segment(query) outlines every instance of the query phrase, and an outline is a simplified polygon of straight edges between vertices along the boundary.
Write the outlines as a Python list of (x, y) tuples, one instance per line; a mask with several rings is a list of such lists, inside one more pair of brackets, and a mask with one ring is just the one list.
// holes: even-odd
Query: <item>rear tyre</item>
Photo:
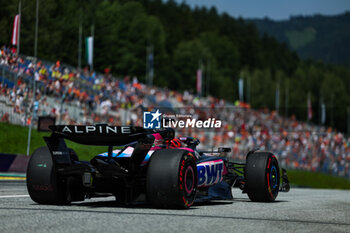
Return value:
[(70, 200), (67, 190), (65, 182), (59, 179), (55, 170), (50, 151), (47, 147), (40, 147), (34, 151), (29, 161), (27, 169), (27, 186), (28, 192), (32, 200), (40, 204), (69, 204)]
[(184, 150), (176, 149), (163, 149), (155, 152), (151, 157), (147, 173), (147, 196), (152, 205), (161, 208), (189, 208), (194, 202), (197, 189), (198, 178), (197, 177), (197, 170), (195, 158), (192, 153)]
[(246, 188), (247, 193), (251, 201), (260, 202), (270, 202), (275, 200), (279, 192), (280, 176), (278, 162), (276, 158), (272, 153), (268, 152), (255, 152), (255, 153), (248, 155), (247, 158), (245, 170)]

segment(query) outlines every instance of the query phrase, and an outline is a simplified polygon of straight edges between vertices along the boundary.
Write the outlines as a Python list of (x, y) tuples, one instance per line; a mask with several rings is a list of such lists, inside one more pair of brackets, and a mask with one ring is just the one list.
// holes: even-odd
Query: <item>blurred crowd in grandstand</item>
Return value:
[[(205, 130), (184, 129), (178, 130), (178, 135), (188, 134), (197, 137), (201, 140), (201, 148), (228, 146), (233, 149), (229, 156), (237, 160), (245, 160), (245, 154), (250, 150), (258, 147), (262, 150), (269, 150), (275, 153), (284, 167), (329, 173), (350, 178), (350, 139), (332, 129), (297, 121), (294, 117), (288, 118), (282, 117), (275, 111), (262, 110), (258, 111), (250, 109), (248, 105), (234, 105), (212, 97), (199, 97), (188, 92), (180, 93), (175, 91), (148, 86), (139, 82), (136, 77), (126, 77), (119, 79), (113, 77), (107, 68), (103, 74), (91, 72), (86, 67), (82, 70), (60, 64), (60, 60), (55, 63), (46, 62), (26, 57), (19, 57), (5, 45), (1, 48), (0, 65), (1, 72), (0, 115), (1, 121), (26, 125), (30, 124), (32, 117), (30, 109), (35, 109), (37, 115), (51, 115), (57, 117), (59, 124), (93, 124), (103, 122), (114, 125), (125, 124), (143, 126), (142, 117), (143, 111), (160, 108), (162, 112), (174, 112), (191, 115), (195, 118), (205, 120), (210, 117), (221, 120), (223, 124), (221, 129)], [(33, 103), (32, 82), (34, 76), (36, 81), (36, 96), (37, 104)]]

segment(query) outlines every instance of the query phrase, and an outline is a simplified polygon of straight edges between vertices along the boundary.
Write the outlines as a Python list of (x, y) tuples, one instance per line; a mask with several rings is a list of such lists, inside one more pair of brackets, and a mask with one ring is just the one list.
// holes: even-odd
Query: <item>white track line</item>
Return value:
[(29, 195), (3, 195), (5, 196), (0, 196), (0, 198), (9, 198), (24, 197), (29, 197)]
[(2, 189), (0, 187), (0, 192), (16, 191), (26, 191), (26, 187), (25, 187), (21, 189), (13, 188), (14, 189), (10, 188)]

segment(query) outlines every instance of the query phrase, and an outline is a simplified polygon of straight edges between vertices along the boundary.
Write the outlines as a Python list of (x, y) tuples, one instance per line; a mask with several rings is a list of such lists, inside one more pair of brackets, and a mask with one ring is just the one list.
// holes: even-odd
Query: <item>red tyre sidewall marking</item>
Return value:
[[(185, 177), (184, 176), (185, 159), (184, 158), (181, 162), (180, 168), (179, 179), (179, 187), (182, 192), (183, 192), (182, 199), (185, 206), (188, 207), (192, 205), (194, 200), (193, 200), (190, 204), (187, 199), (186, 201), (185, 195), (185, 191), (184, 193), (183, 186), (185, 185), (185, 189), (187, 188), (185, 184), (184, 184)], [(192, 170), (193, 174), (194, 174), (192, 167), (190, 167), (190, 164), (189, 166)], [(193, 184), (192, 191), (194, 187), (194, 181)]]
[[(272, 191), (270, 185), (270, 173), (269, 173), (270, 171), (267, 172), (267, 177), (268, 191), (271, 197), (274, 198), (273, 193), (272, 195)], [(267, 169), (270, 169), (271, 159), (270, 157), (268, 161)]]
[(183, 201), (185, 206), (188, 206), (189, 204), (185, 197), (184, 193), (183, 192), (183, 187), (184, 183), (183, 185), (184, 177), (183, 178), (184, 174), (184, 170), (185, 160), (182, 160), (181, 163), (180, 167), (179, 180), (179, 187), (182, 192), (183, 193), (182, 198)]
[(182, 160), (181, 163), (180, 167), (179, 180), (179, 186), (180, 190), (183, 190), (183, 181), (184, 179), (183, 180), (184, 171), (183, 173), (185, 161), (186, 160)]

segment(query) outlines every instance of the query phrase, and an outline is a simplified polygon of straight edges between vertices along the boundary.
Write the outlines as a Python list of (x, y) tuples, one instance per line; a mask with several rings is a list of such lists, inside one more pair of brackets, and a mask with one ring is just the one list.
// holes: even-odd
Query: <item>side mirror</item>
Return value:
[(222, 153), (231, 152), (231, 148), (225, 147), (219, 147), (218, 150), (219, 153)]

